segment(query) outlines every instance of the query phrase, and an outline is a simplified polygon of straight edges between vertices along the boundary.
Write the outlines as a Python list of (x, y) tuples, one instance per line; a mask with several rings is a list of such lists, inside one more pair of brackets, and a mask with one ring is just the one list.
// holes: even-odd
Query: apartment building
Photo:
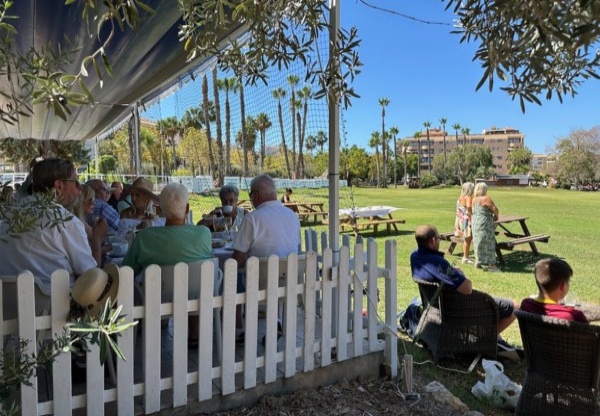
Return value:
[[(445, 144), (445, 150), (448, 154), (456, 147), (466, 143), (471, 144), (485, 146), (490, 148), (493, 158), (493, 166), (496, 174), (508, 174), (508, 169), (507, 162), (508, 156), (513, 149), (524, 147), (524, 134), (518, 130), (513, 128), (499, 128), (493, 127), (489, 130), (483, 130), (481, 134), (474, 134), (464, 135), (459, 132), (457, 136), (450, 131), (446, 131)], [(421, 174), (428, 173), (429, 161), (430, 158), (432, 163), (435, 156), (444, 152), (444, 133), (441, 128), (431, 128), (429, 131), (429, 149), (428, 147), (426, 130), (421, 132), (421, 136), (418, 140), (413, 137), (408, 137), (404, 139), (409, 141), (408, 153), (417, 153), (420, 143), (420, 162)]]
[(531, 163), (533, 172), (541, 173), (546, 172), (547, 168), (558, 160), (556, 155), (533, 154)]

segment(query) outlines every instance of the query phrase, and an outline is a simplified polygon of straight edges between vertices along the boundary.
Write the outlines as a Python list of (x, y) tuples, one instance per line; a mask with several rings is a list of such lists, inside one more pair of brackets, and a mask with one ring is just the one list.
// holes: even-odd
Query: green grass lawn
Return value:
[[(499, 208), (501, 213), (529, 217), (527, 224), (531, 234), (546, 234), (551, 236), (549, 243), (537, 243), (541, 258), (553, 256), (566, 259), (575, 272), (571, 282), (571, 290), (577, 292), (581, 301), (600, 304), (600, 286), (597, 282), (598, 258), (594, 245), (600, 241), (600, 192), (582, 192), (537, 188), (490, 188), (489, 194)], [(403, 309), (418, 292), (410, 276), (409, 255), (415, 248), (414, 231), (417, 226), (423, 224), (434, 224), (440, 232), (452, 231), (454, 223), (456, 200), (460, 192), (459, 187), (450, 187), (435, 189), (411, 189), (391, 187), (387, 189), (353, 188), (352, 196), (356, 206), (387, 205), (402, 208), (393, 213), (393, 217), (405, 219), (406, 223), (398, 226), (401, 231), (397, 235), (387, 236), (384, 230), (376, 239), (380, 243), (379, 260), (383, 264), (383, 242), (391, 238), (397, 240), (398, 254), (398, 308)], [(487, 273), (468, 264), (461, 267), (472, 280), (476, 289), (498, 296), (508, 297), (518, 300), (537, 292), (533, 276), (533, 267), (538, 258), (531, 253), (528, 244), (516, 246), (514, 252), (504, 251), (505, 265), (501, 266), (503, 273)], [(470, 395), (470, 389), (481, 375), (481, 365), (471, 374), (458, 377), (456, 373), (429, 364), (415, 364), (415, 373), (440, 381), (472, 408), (488, 414), (510, 414), (486, 406)], [(406, 348), (414, 357), (415, 363), (430, 360), (430, 354), (406, 342), (399, 345), (402, 356)], [(312, 191), (294, 190), (294, 200), (301, 201), (327, 200), (327, 195)], [(514, 381), (522, 382), (524, 373), (524, 363), (519, 364), (505, 363), (506, 372)], [(208, 212), (207, 197), (193, 196), (191, 204), (197, 220), (201, 212)], [(522, 345), (516, 322), (503, 335), (510, 343)], [(466, 371), (468, 364), (443, 359), (440, 365)], [(342, 188), (340, 198), (340, 208), (350, 207), (349, 190)], [(450, 260), (459, 264), (462, 251), (458, 246)], [(445, 250), (449, 243), (441, 241), (441, 249)], [(325, 226), (314, 226), (316, 230), (326, 231)], [(217, 199), (211, 198), (212, 207)]]

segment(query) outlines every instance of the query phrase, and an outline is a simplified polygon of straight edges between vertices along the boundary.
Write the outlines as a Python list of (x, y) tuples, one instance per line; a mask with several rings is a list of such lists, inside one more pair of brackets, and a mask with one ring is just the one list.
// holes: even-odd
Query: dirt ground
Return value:
[(464, 411), (453, 410), (452, 406), (436, 401), (430, 393), (425, 393), (422, 384), (418, 378), (414, 380), (413, 390), (419, 393), (415, 399), (409, 399), (402, 393), (397, 381), (393, 382), (385, 379), (378, 380), (365, 380), (349, 381), (343, 380), (330, 386), (298, 391), (294, 394), (278, 397), (268, 396), (264, 397), (254, 406), (235, 409), (231, 411), (211, 414), (221, 416), (238, 415), (247, 416), (256, 415), (275, 416), (298, 415), (383, 415), (448, 416), (465, 415)]

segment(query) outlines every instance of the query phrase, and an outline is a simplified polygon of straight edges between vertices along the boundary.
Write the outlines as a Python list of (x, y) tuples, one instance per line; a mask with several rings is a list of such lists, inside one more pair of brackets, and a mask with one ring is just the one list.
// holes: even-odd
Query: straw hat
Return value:
[(133, 182), (131, 188), (131, 192), (136, 190), (142, 192), (156, 201), (160, 198), (156, 195), (153, 191), (154, 186), (152, 182), (147, 179), (143, 177), (139, 177)]
[(75, 302), (84, 308), (87, 308), (91, 315), (96, 316), (100, 312), (108, 298), (114, 303), (118, 295), (119, 285), (119, 268), (113, 263), (109, 263), (104, 269), (96, 268), (92, 268), (81, 275), (76, 281), (72, 289), (72, 297)]

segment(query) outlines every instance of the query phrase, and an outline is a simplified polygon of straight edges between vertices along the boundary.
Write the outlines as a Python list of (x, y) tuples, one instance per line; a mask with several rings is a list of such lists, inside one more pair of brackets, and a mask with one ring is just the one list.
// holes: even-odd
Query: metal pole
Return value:
[[(329, 226), (329, 243), (334, 255), (334, 265), (337, 265), (339, 261), (339, 182), (340, 176), (339, 172), (340, 160), (340, 140), (339, 131), (340, 117), (339, 98), (334, 91), (330, 88), (328, 97), (329, 117)], [(337, 0), (330, 0), (330, 41), (329, 58), (335, 68), (339, 67), (338, 57), (334, 55), (334, 46), (337, 42), (337, 32), (339, 28), (340, 16), (340, 12)]]
[(99, 153), (98, 146), (98, 137), (96, 137), (95, 140), (94, 152), (95, 154), (95, 172), (97, 178), (99, 174), (99, 156), (98, 151)]
[(134, 120), (134, 144), (135, 148), (134, 152), (135, 156), (135, 171), (136, 177), (139, 177), (141, 173), (141, 160), (140, 137), (140, 130), (139, 107), (139, 103), (134, 103), (134, 115), (133, 113)]

